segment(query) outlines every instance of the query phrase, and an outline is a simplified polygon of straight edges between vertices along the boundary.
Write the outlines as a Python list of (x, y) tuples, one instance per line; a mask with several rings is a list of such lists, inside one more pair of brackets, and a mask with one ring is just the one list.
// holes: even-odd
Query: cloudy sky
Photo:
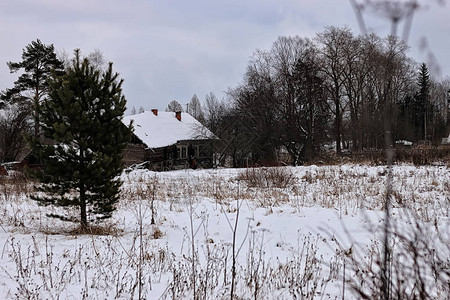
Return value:
[[(45, 44), (53, 44), (58, 51), (72, 52), (76, 47), (86, 54), (97, 49), (102, 52), (124, 79), (124, 93), (128, 101), (128, 107), (164, 109), (171, 100), (176, 100), (185, 105), (195, 93), (202, 101), (207, 93), (212, 92), (219, 98), (223, 98), (228, 88), (237, 86), (242, 79), (250, 57), (256, 49), (269, 49), (277, 37), (298, 35), (304, 37), (313, 37), (327, 26), (349, 26), (355, 34), (360, 32), (350, 0), (18, 0), (10, 1), (2, 0), (0, 6), (0, 91), (10, 87), (18, 74), (9, 74), (6, 61), (20, 61), (22, 50), (27, 44), (38, 38)], [(418, 61), (430, 62), (430, 52), (440, 67), (440, 76), (450, 75), (450, 3), (445, 3), (441, 0), (418, 0), (424, 6), (415, 14), (409, 40), (411, 55)], [(390, 22), (366, 10), (364, 14), (368, 30), (383, 36), (390, 32)]]

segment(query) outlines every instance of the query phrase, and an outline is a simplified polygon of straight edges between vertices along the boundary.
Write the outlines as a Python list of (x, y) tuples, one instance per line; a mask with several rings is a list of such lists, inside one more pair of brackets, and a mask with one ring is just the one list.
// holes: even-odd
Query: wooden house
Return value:
[(31, 169), (44, 169), (44, 165), (41, 163), (39, 159), (31, 149), (29, 145), (25, 145), (18, 154), (14, 161), (8, 162), (3, 163), (2, 166), (7, 170), (5, 171), (11, 170), (15, 171), (22, 172), (24, 171), (25, 167)]
[(130, 116), (125, 116), (123, 121), (127, 126), (132, 120), (134, 129), (134, 134), (131, 142), (125, 150), (123, 160), (125, 166), (145, 163), (147, 167), (152, 170), (168, 170), (186, 168), (211, 168), (213, 165), (213, 155), (214, 143), (217, 139), (211, 132), (198, 121), (187, 113), (177, 112), (163, 112), (153, 109), (153, 110)]

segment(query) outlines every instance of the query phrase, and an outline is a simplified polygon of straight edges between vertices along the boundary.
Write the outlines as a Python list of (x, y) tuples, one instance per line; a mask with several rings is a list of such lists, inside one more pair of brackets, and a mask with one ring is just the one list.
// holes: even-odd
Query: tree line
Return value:
[[(233, 88), (229, 88), (224, 99), (219, 100), (213, 93), (209, 93), (201, 102), (195, 94), (185, 108), (175, 100), (168, 104), (166, 111), (185, 111), (191, 114), (218, 136), (222, 142), (217, 148), (219, 164), (230, 158), (233, 166), (243, 166), (249, 164), (266, 164), (278, 161), (280, 155), (287, 153), (293, 164), (297, 165), (315, 158), (322, 151), (332, 147), (337, 154), (348, 150), (356, 152), (383, 148), (385, 131), (390, 131), (394, 141), (426, 142), (437, 144), (446, 136), (447, 112), (450, 84), (450, 79), (439, 80), (430, 76), (426, 63), (418, 63), (408, 56), (408, 46), (399, 38), (392, 36), (381, 38), (375, 34), (355, 35), (347, 28), (328, 27), (314, 38), (290, 37), (279, 37), (268, 50), (256, 50), (251, 57), (241, 83)], [(0, 161), (14, 160), (24, 143), (19, 133), (31, 129), (29, 116), (37, 112), (31, 107), (39, 102), (45, 92), (49, 66), (60, 71), (69, 60), (67, 56), (58, 63), (53, 46), (37, 45), (28, 45), (39, 48), (46, 58), (36, 71), (37, 77), (21, 75), (13, 88), (2, 92), (0, 98), (5, 103), (17, 103), (0, 116), (1, 135), (0, 142)], [(93, 65), (100, 67), (106, 63), (98, 51), (88, 56)], [(16, 63), (7, 63), (12, 72), (24, 66)], [(23, 88), (32, 83), (36, 88), (30, 89)]]
[(297, 165), (312, 159), (319, 153), (331, 145), (338, 155), (346, 150), (359, 152), (370, 149), (383, 149), (385, 145), (385, 132), (390, 131), (394, 141), (407, 141), (418, 144), (424, 141), (437, 145), (446, 134), (447, 110), (450, 91), (450, 79), (438, 80), (430, 75), (426, 64), (417, 62), (408, 56), (408, 46), (400, 39), (394, 36), (382, 38), (374, 34), (354, 35), (349, 28), (329, 27), (312, 39), (299, 37), (279, 37), (269, 50), (256, 50), (251, 58), (241, 84), (228, 90), (226, 100), (219, 101), (213, 94), (207, 95), (204, 105), (204, 122), (222, 141), (221, 150), (224, 156), (232, 157), (233, 166), (244, 166), (249, 163), (268, 164), (276, 162), (280, 153), (287, 152), (293, 164)]

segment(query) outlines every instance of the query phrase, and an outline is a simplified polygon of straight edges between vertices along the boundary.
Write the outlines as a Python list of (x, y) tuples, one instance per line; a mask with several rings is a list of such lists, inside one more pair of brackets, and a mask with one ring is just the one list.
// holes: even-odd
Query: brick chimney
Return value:
[(175, 111), (175, 116), (180, 122), (181, 120), (181, 111), (177, 111), (176, 113)]
[(151, 112), (156, 116), (158, 116), (158, 109), (151, 109)]

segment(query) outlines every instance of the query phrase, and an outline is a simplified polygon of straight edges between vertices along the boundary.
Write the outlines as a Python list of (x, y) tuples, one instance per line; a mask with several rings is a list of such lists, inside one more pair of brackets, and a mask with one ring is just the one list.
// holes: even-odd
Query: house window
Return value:
[(198, 157), (196, 158), (200, 157), (200, 146), (196, 146), (195, 149), (195, 157)]
[(180, 159), (186, 159), (187, 157), (187, 146), (177, 146), (177, 158)]

